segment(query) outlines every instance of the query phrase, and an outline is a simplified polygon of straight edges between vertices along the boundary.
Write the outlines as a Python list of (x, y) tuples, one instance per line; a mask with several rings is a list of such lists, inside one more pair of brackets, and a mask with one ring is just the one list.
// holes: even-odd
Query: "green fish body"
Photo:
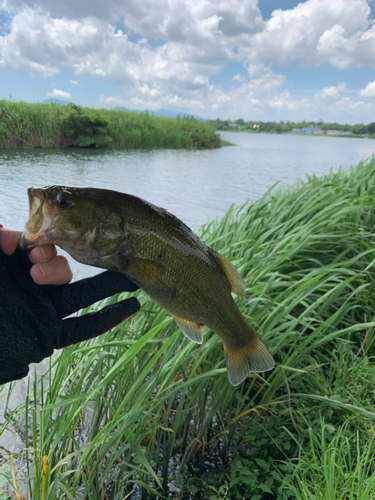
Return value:
[(101, 189), (52, 186), (41, 189), (29, 188), (30, 217), (25, 227), (22, 240), (24, 248), (52, 242), (64, 249), (77, 261), (93, 266), (124, 273), (150, 296), (152, 300), (171, 314), (185, 335), (195, 342), (203, 343), (202, 326), (206, 325), (219, 335), (224, 345), (228, 377), (232, 384), (236, 385), (243, 381), (250, 372), (262, 372), (274, 368), (274, 360), (256, 331), (249, 326), (241, 314), (232, 297), (231, 292), (245, 298), (245, 284), (235, 267), (224, 257), (208, 246), (181, 221), (169, 212), (135, 196)]

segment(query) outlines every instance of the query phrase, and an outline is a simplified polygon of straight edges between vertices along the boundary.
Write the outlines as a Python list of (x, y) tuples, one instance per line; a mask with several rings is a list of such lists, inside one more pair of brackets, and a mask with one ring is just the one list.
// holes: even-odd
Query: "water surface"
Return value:
[[(349, 167), (371, 156), (375, 150), (375, 140), (355, 138), (290, 135), (255, 134), (224, 132), (221, 137), (237, 145), (213, 150), (155, 150), (149, 151), (61, 150), (0, 151), (0, 222), (7, 227), (22, 229), (28, 216), (27, 188), (31, 186), (38, 187), (55, 184), (113, 189), (139, 196), (159, 206), (166, 208), (196, 230), (206, 222), (208, 217), (221, 217), (233, 202), (239, 204), (260, 198), (275, 182), (284, 185), (293, 183), (299, 178), (306, 178), (306, 174), (318, 174)], [(98, 272), (91, 268), (72, 262), (75, 279), (94, 274)]]

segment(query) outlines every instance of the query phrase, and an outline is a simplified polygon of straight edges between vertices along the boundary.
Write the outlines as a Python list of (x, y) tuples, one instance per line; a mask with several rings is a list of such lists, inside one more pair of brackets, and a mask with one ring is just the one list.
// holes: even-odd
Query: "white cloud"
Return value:
[(373, 114), (374, 107), (374, 103), (366, 103), (362, 101), (357, 101), (353, 100), (348, 97), (345, 97), (335, 103), (335, 107), (340, 111), (344, 111), (346, 113), (357, 114), (358, 112), (365, 113), (369, 112)]
[(324, 0), (308, 0), (287, 11), (279, 9), (273, 12), (270, 20), (266, 22), (265, 28), (262, 32), (248, 38), (248, 49), (244, 45), (241, 49), (241, 53), (253, 63), (259, 62), (263, 63), (267, 62), (285, 65), (297, 62), (303, 67), (312, 67), (328, 61), (334, 66), (341, 69), (351, 66), (370, 64), (375, 67), (375, 52), (374, 38), (375, 32), (370, 17), (370, 8), (366, 0), (336, 0), (328, 2)]
[(102, 28), (102, 23), (93, 19), (88, 19), (82, 21), (69, 20), (65, 18), (57, 19), (42, 11), (26, 8), (15, 15), (12, 20), (10, 33), (0, 38), (0, 64), (11, 70), (31, 74), (35, 76), (47, 78), (59, 72), (61, 67), (72, 65), (77, 58), (81, 59), (86, 54), (99, 49), (101, 40), (100, 32)]
[[(44, 0), (7, 0), (5, 6), (11, 19), (7, 33), (0, 37), (0, 66), (12, 71), (30, 74), (39, 78), (49, 78), (65, 68), (72, 68), (77, 75), (88, 74), (95, 78), (120, 87), (119, 96), (101, 97), (101, 102), (111, 105), (138, 106), (151, 110), (163, 107), (181, 108), (193, 112), (204, 111), (207, 116), (218, 111), (232, 115), (259, 113), (316, 113), (324, 117), (323, 109), (332, 113), (343, 112), (345, 99), (349, 98), (348, 113), (369, 112), (366, 100), (375, 97), (375, 81), (359, 92), (361, 102), (347, 96), (348, 92), (344, 84), (325, 87), (311, 95), (294, 97), (284, 76), (273, 72), (272, 65), (276, 63), (280, 66), (296, 63), (305, 68), (328, 63), (339, 69), (368, 65), (375, 68), (375, 26), (370, 16), (370, 9), (367, 0), (305, 0), (292, 9), (276, 9), (268, 21), (262, 19), (257, 0), (126, 0), (91, 0), (62, 0), (55, 2)], [(230, 63), (241, 63), (249, 76), (241, 76), (240, 72), (232, 78), (237, 83), (231, 90), (225, 91), (210, 84), (210, 77), (222, 71)], [(78, 85), (77, 80), (70, 80), (71, 85)]]
[(362, 97), (368, 98), (375, 97), (375, 81), (368, 83), (368, 85), (364, 88), (366, 89), (362, 89), (359, 91), (359, 95)]
[(115, 107), (120, 106), (124, 107), (129, 104), (129, 101), (123, 99), (117, 96), (112, 96), (106, 97), (105, 95), (101, 94), (100, 98), (100, 102), (108, 105), (111, 107)]
[(250, 89), (257, 92), (262, 93), (273, 91), (280, 87), (284, 82), (286, 78), (282, 75), (278, 74), (274, 74), (270, 68), (264, 68), (263, 74), (258, 73), (258, 78), (252, 78), (248, 84)]
[(51, 97), (60, 98), (66, 100), (70, 99), (71, 97), (72, 96), (68, 93), (64, 91), (56, 89), (54, 89), (53, 92), (49, 92), (48, 91), (47, 96)]
[(295, 111), (297, 110), (302, 111), (311, 108), (311, 104), (308, 99), (294, 99), (288, 91), (284, 91), (283, 93), (276, 95), (270, 99), (267, 103), (269, 107), (273, 108), (278, 111)]
[(332, 99), (336, 100), (341, 98), (341, 93), (345, 91), (346, 89), (346, 84), (347, 83), (343, 82), (336, 86), (331, 86), (325, 87), (316, 93), (316, 97), (326, 99)]

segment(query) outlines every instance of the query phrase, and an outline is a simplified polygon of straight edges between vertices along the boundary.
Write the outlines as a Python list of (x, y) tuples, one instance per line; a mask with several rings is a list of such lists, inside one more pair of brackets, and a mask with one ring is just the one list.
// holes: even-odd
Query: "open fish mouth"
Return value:
[(29, 205), (29, 218), (26, 224), (20, 239), (19, 246), (24, 249), (30, 249), (36, 246), (40, 246), (44, 244), (49, 244), (54, 243), (54, 241), (50, 234), (51, 227), (53, 219), (53, 209), (47, 201), (41, 189), (31, 187), (28, 189)]

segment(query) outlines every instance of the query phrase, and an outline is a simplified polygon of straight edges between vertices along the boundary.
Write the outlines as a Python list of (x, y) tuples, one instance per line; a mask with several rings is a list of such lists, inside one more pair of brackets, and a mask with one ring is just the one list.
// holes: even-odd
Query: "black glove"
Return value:
[(133, 297), (106, 307), (99, 311), (72, 318), (61, 319), (80, 309), (87, 307), (97, 301), (120, 292), (137, 290), (138, 286), (123, 275), (115, 272), (108, 271), (91, 278), (81, 280), (72, 284), (60, 285), (37, 285), (30, 276), (31, 264), (25, 252), (18, 250), (10, 257), (0, 251), (0, 384), (23, 378), (29, 372), (29, 363), (37, 363), (46, 357), (52, 356), (53, 350), (95, 337), (107, 331), (138, 311), (140, 307), (138, 300)]

